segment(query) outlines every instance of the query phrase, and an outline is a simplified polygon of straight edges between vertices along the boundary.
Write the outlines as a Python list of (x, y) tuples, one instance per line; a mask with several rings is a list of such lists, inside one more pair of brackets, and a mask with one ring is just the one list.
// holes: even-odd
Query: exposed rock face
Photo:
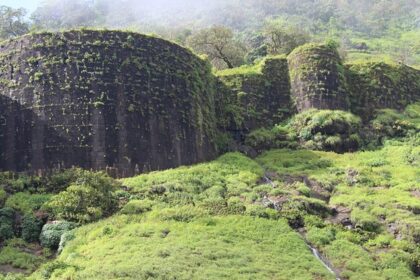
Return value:
[(207, 63), (181, 47), (163, 40), (134, 33), (103, 31), (72, 31), (56, 34), (28, 35), (3, 44), (0, 49), (0, 170), (31, 171), (78, 166), (88, 169), (111, 169), (118, 176), (127, 176), (146, 171), (168, 168), (213, 159), (217, 154), (214, 142), (216, 123), (214, 103), (215, 89), (215, 80)]
[(288, 57), (289, 63), (289, 68), (291, 80), (292, 98), (298, 111), (301, 112), (311, 108), (322, 109), (347, 110), (349, 108), (348, 95), (346, 89), (345, 72), (339, 55), (336, 49), (328, 45), (309, 44), (300, 47), (293, 51)]

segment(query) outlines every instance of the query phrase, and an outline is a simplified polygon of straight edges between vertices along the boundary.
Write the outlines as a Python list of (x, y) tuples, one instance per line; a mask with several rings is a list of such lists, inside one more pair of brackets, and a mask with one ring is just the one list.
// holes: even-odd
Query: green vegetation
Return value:
[[(369, 280), (417, 279), (420, 275), (420, 111), (420, 71), (407, 65), (420, 66), (418, 4), (411, 1), (320, 0), (240, 1), (211, 1), (205, 5), (210, 12), (199, 9), (200, 1), (188, 1), (199, 12), (186, 15), (188, 26), (162, 18), (154, 26), (153, 19), (135, 19), (139, 9), (119, 9), (119, 1), (46, 0), (30, 19), (24, 19), (25, 11), (0, 6), (0, 38), (10, 39), (0, 56), (0, 89), (11, 95), (23, 82), (22, 93), (33, 92), (41, 96), (76, 93), (80, 90), (90, 94), (74, 100), (87, 105), (86, 112), (93, 110), (100, 115), (88, 115), (107, 136), (104, 142), (106, 153), (91, 160), (107, 162), (107, 171), (119, 173), (121, 163), (143, 173), (132, 178), (114, 179), (104, 173), (71, 168), (41, 177), (0, 172), (0, 280), (91, 279), (324, 279)], [(161, 40), (131, 32), (86, 30), (58, 33), (29, 34), (21, 43), (12, 38), (29, 30), (58, 29), (76, 26), (123, 26), (129, 24), (141, 30), (147, 28), (203, 54), (200, 60), (192, 52)], [(80, 126), (74, 132), (80, 136), (73, 140), (68, 126), (54, 123), (54, 129), (76, 147), (96, 153), (94, 142), (103, 137), (98, 131), (89, 132), (89, 140)], [(0, 112), (0, 141), (14, 129), (18, 137), (39, 124), (20, 120), (21, 111), (12, 114)], [(175, 162), (194, 162), (217, 155), (215, 145), (225, 154), (213, 161), (161, 171), (147, 172), (163, 167), (165, 159)], [(17, 151), (10, 162), (21, 160), (29, 167), (36, 161), (33, 154), (24, 159)], [(315, 247), (337, 275), (333, 275), (310, 251)], [(160, 149), (160, 142), (146, 146), (154, 137), (176, 144)], [(40, 115), (45, 119), (60, 119), (45, 106)], [(111, 23), (110, 11), (124, 12), (121, 21)], [(137, 126), (140, 131), (119, 133), (122, 127)], [(31, 42), (31, 57), (17, 53), (25, 48)], [(62, 115), (76, 114), (66, 102)], [(158, 157), (156, 167), (146, 164), (151, 157)], [(187, 157), (208, 149), (208, 156)], [(130, 155), (131, 151), (135, 156), (113, 161), (117, 155)], [(79, 74), (75, 81), (67, 74), (74, 70)], [(2, 144), (0, 159), (8, 146)], [(108, 94), (109, 90), (118, 94), (118, 99)], [(9, 125), (9, 119), (24, 126)], [(122, 136), (131, 139), (123, 146)], [(106, 114), (106, 110), (114, 110), (115, 116)], [(109, 75), (115, 65), (117, 75)], [(108, 142), (117, 130), (119, 136)], [(51, 91), (38, 92), (41, 87)], [(121, 48), (121, 57), (115, 50)]]
[(294, 116), (290, 124), (292, 130), (296, 135), (303, 147), (314, 150), (321, 150), (341, 152), (346, 151), (354, 151), (359, 148), (361, 140), (359, 134), (361, 126), (361, 122), (360, 118), (350, 113), (342, 111), (322, 110), (309, 110)]
[[(225, 279), (229, 278), (242, 279), (258, 278), (263, 279), (333, 279), (329, 272), (313, 257), (300, 237), (290, 229), (284, 221), (273, 221), (265, 219), (235, 216), (194, 218), (186, 222), (161, 218), (161, 211), (157, 210), (156, 215), (140, 216), (117, 216), (98, 223), (80, 228), (75, 232), (76, 238), (68, 244), (58, 259), (64, 265), (52, 271), (50, 279), (78, 278), (85, 279), (112, 279), (116, 278), (133, 279), (144, 279), (149, 278), (162, 279), (175, 277), (179, 279)], [(38, 274), (34, 274), (34, 279), (42, 279)], [(41, 274), (45, 268), (40, 268)]]
[(92, 222), (110, 214), (116, 209), (118, 201), (114, 193), (117, 189), (118, 184), (112, 179), (103, 173), (92, 173), (85, 171), (86, 172), (81, 172), (80, 177), (71, 185), (67, 189), (52, 197), (49, 202), (45, 204), (44, 209), (53, 214), (55, 218), (82, 223)]

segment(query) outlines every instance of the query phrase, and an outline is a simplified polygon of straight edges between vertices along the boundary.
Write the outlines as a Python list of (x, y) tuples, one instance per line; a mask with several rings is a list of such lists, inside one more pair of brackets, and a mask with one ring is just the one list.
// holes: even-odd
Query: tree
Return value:
[(22, 35), (28, 32), (29, 28), (28, 24), (24, 20), (24, 16), (26, 15), (26, 11), (22, 8), (16, 9), (6, 6), (0, 6), (0, 39), (6, 39)]
[(40, 29), (56, 30), (64, 28), (89, 27), (97, 25), (100, 18), (96, 11), (92, 1), (82, 0), (48, 0), (43, 2), (42, 6), (38, 7), (31, 17), (35, 28)]
[(234, 38), (234, 34), (231, 29), (221, 26), (215, 26), (210, 28), (202, 30), (190, 36), (187, 40), (187, 45), (189, 46), (197, 52), (201, 54), (206, 54), (214, 66), (219, 69), (228, 68), (233, 68), (242, 64), (246, 53), (246, 49), (245, 46)]
[(67, 189), (52, 197), (50, 201), (44, 205), (44, 208), (56, 218), (79, 223), (86, 223), (94, 221), (112, 214), (118, 205), (118, 200), (114, 192), (118, 189), (119, 183), (104, 173), (100, 172), (92, 173), (92, 172), (80, 170), (80, 177), (71, 185)]
[(310, 37), (307, 33), (297, 27), (290, 25), (286, 21), (281, 19), (282, 20), (276, 20), (268, 21), (263, 30), (264, 37), (266, 38), (266, 43), (270, 54), (289, 54), (295, 48), (308, 42)]

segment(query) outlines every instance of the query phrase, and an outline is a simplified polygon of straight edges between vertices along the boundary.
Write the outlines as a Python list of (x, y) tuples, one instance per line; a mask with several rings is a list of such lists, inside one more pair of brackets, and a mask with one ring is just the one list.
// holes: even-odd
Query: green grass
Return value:
[(170, 221), (162, 221), (156, 218), (124, 215), (114, 217), (98, 223), (82, 227), (76, 231), (76, 239), (70, 242), (58, 259), (58, 261), (65, 263), (66, 268), (56, 270), (50, 279), (214, 279), (334, 279), (330, 273), (314, 258), (301, 238), (282, 220), (275, 221), (257, 218), (235, 216), (198, 218), (189, 223)]
[(158, 172), (154, 172), (123, 180), (123, 184), (131, 188), (131, 193), (141, 197), (159, 198), (165, 202), (177, 205), (182, 204), (189, 204), (195, 201), (201, 201), (210, 198), (222, 198), (226, 199), (230, 197), (252, 192), (254, 186), (263, 174), (263, 169), (254, 161), (239, 153), (229, 153), (212, 162), (208, 163), (200, 164), (189, 167), (182, 167), (165, 171)]
[[(294, 175), (297, 181), (300, 176), (306, 177), (313, 182), (317, 182), (322, 188), (330, 190), (329, 207), (348, 207), (351, 211), (350, 218), (356, 229), (348, 230), (338, 225), (332, 225), (327, 221), (320, 226), (307, 225), (307, 236), (308, 240), (319, 247), (335, 266), (342, 271), (342, 276), (348, 279), (398, 279), (414, 279), (414, 275), (410, 270), (410, 266), (418, 266), (418, 244), (420, 236), (420, 222), (418, 215), (420, 208), (420, 200), (412, 194), (420, 189), (420, 146), (407, 142), (391, 142), (380, 150), (341, 154), (327, 152), (303, 150), (294, 151), (290, 150), (274, 150), (265, 153), (256, 159), (268, 170), (276, 172), (279, 176), (278, 185), (284, 184), (283, 179)], [(398, 240), (386, 230), (389, 226), (396, 227), (399, 235)]]
[(36, 269), (45, 259), (41, 256), (37, 256), (33, 254), (24, 251), (21, 249), (30, 246), (19, 239), (9, 240), (6, 246), (0, 249), (0, 265), (9, 265), (15, 268), (26, 270), (30, 272)]

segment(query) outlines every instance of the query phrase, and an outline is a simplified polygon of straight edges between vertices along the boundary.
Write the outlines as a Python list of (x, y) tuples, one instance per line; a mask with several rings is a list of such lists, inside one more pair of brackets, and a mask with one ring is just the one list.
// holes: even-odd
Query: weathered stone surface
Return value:
[(106, 31), (72, 31), (56, 34), (45, 33), (25, 36), (2, 44), (0, 50), (0, 170), (33, 171), (78, 166), (88, 169), (103, 170), (107, 168), (118, 176), (127, 176), (151, 170), (163, 169), (213, 159), (217, 154), (214, 142), (216, 123), (214, 103), (215, 80), (207, 63), (179, 46), (160, 39), (133, 33)]
[(238, 72), (227, 73), (219, 76), (222, 82), (219, 86), (218, 110), (222, 110), (219, 114), (219, 128), (231, 131), (237, 130), (246, 132), (263, 127), (271, 127), (280, 122), (294, 113), (294, 109), (291, 102), (287, 58), (280, 56), (267, 58), (252, 70), (236, 73)]
[(346, 75), (351, 105), (351, 111), (366, 120), (373, 116), (376, 109), (390, 108), (400, 110), (404, 109), (409, 104), (420, 100), (420, 71), (402, 64), (392, 64), (373, 62), (362, 63), (346, 65)]
[(300, 47), (293, 51), (288, 57), (291, 82), (292, 98), (298, 111), (301, 112), (312, 108), (321, 109), (348, 110), (349, 106), (348, 94), (346, 88), (345, 72), (339, 55), (337, 51), (334, 47), (327, 45), (309, 44)]
[(138, 173), (174, 167), (213, 159), (218, 153), (216, 146), (219, 132), (227, 132), (234, 136), (240, 148), (245, 135), (252, 130), (278, 124), (294, 114), (311, 108), (349, 110), (368, 119), (376, 109), (385, 108), (403, 109), (407, 104), (420, 100), (420, 71), (403, 65), (374, 64), (343, 65), (336, 50), (332, 46), (311, 44), (300, 47), (289, 56), (268, 57), (259, 64), (226, 72), (217, 78), (213, 75), (209, 64), (178, 45), (156, 38), (134, 33), (111, 31), (91, 31), (86, 30), (28, 35), (0, 44), (0, 170), (39, 172), (76, 166), (88, 169), (107, 170), (116, 176), (128, 176)]

